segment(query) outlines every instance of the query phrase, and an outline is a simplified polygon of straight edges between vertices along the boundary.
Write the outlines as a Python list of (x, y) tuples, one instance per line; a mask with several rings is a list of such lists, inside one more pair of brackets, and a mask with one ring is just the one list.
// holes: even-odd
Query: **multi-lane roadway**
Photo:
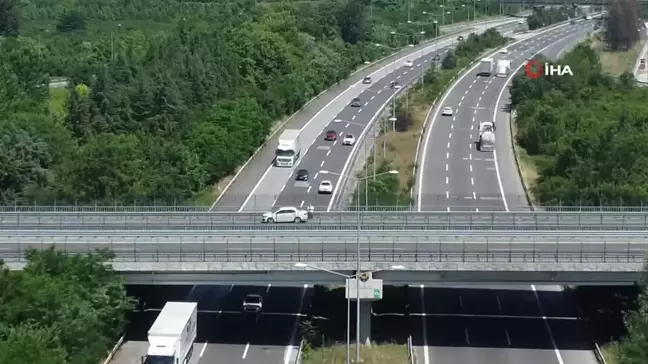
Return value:
[[(511, 78), (479, 77), (475, 68), (464, 75), (440, 102), (430, 121), (430, 127), (421, 148), (420, 165), (417, 186), (417, 207), (419, 211), (433, 210), (442, 211), (505, 211), (516, 208), (527, 208), (522, 187), (512, 154), (508, 115), (503, 109), (506, 101), (502, 96)], [(540, 53), (551, 59), (555, 59), (566, 49), (584, 38), (593, 28), (592, 21), (582, 21), (573, 25), (569, 24), (548, 30), (541, 30), (522, 39), (507, 47), (507, 53), (496, 53), (493, 59), (510, 59), (513, 72), (527, 60)], [(492, 152), (482, 152), (475, 150), (480, 121), (496, 121), (496, 150)], [(439, 110), (444, 107), (453, 107), (454, 116), (443, 116)]]
[[(456, 38), (459, 34), (466, 36), (471, 32), (481, 32), (490, 27), (505, 24), (500, 30), (507, 33), (519, 27), (516, 19), (508, 19), (474, 27), (421, 49), (371, 74), (372, 84), (366, 84), (359, 81), (341, 93), (316, 113), (301, 129), (300, 142), (302, 146), (302, 154), (297, 166), (293, 168), (280, 168), (269, 165), (259, 166), (267, 170), (253, 187), (238, 211), (266, 211), (275, 206), (292, 206), (303, 207), (312, 205), (319, 211), (330, 209), (339, 191), (339, 175), (346, 175), (354, 149), (358, 146), (383, 107), (400, 89), (389, 86), (393, 80), (403, 87), (418, 77), (429, 67), (433, 56), (437, 53), (441, 55), (456, 44)], [(333, 192), (327, 196), (318, 194), (319, 183), (327, 179), (333, 183)], [(295, 172), (299, 169), (306, 169), (310, 172), (308, 181), (295, 181)], [(343, 135), (352, 134), (356, 140), (355, 146), (342, 146)], [(338, 136), (338, 141), (325, 141), (325, 133), (330, 130), (335, 131)], [(361, 104), (357, 107), (349, 106), (353, 97), (359, 97)], [(412, 66), (405, 66), (406, 61), (412, 61)], [(330, 172), (324, 176), (323, 170)]]

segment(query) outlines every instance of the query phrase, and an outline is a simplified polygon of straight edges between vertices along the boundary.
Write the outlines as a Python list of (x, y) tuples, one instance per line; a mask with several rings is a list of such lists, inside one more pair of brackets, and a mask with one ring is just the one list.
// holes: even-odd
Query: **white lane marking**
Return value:
[(449, 133), (449, 139), (453, 138), (452, 137), (452, 133)]
[(474, 187), (475, 182), (474, 184), (474, 179), (475, 178), (471, 177), (471, 186), (472, 184)]
[(329, 156), (331, 152), (331, 150), (328, 150), (326, 154), (326, 156)]
[(208, 343), (206, 342), (205, 342), (199, 354), (199, 357), (202, 357), (207, 347)]
[(375, 95), (371, 96), (370, 100), (374, 100), (375, 99)]
[(401, 75), (397, 76), (397, 79), (400, 79), (401, 76), (399, 76)]
[(367, 106), (368, 104), (368, 102), (366, 102), (365, 101), (364, 106)]
[(333, 143), (333, 146), (335, 146), (337, 142), (337, 141), (336, 139)]
[[(427, 336), (426, 317), (425, 313), (421, 314), (422, 319), (422, 323), (423, 343), (424, 364), (430, 364), (429, 351)], [(420, 293), (421, 307), (425, 309), (424, 289), (424, 285), (420, 285)]]
[(305, 203), (305, 202), (306, 201), (302, 200), (299, 207), (302, 208)]
[(309, 186), (307, 190), (307, 194), (310, 193), (310, 192), (312, 188), (312, 186)]
[(314, 179), (317, 179), (319, 172), (317, 172), (314, 177)]
[[(473, 167), (471, 163), (469, 166), (470, 173), (471, 172), (472, 174), (473, 170)], [(472, 177), (471, 178), (472, 180)]]
[(449, 152), (447, 152), (446, 155), (446, 159), (449, 159)]
[(249, 350), (250, 344), (249, 342), (248, 342), (245, 347), (242, 357), (242, 359), (245, 359)]
[(322, 161), (320, 165), (321, 168), (324, 164), (325, 162), (326, 161)]
[[(356, 120), (354, 119), (358, 116), (357, 115), (353, 115), (351, 120), (354, 121), (352, 120)], [(350, 123), (347, 123), (347, 127), (349, 124)]]
[(362, 108), (359, 108), (358, 111), (359, 114), (362, 110)]
[(473, 190), (472, 195), (473, 199), (477, 200), (475, 199), (477, 199), (476, 194)]
[(451, 130), (455, 129), (454, 128), (454, 124), (451, 124), (450, 127)]
[(445, 178), (445, 183), (448, 184), (449, 184), (449, 178), (447, 175)]
[(449, 191), (446, 191), (446, 198), (449, 199)]
[(281, 189), (281, 192), (283, 192), (286, 186), (286, 184), (284, 184)]
[(448, 171), (449, 169), (449, 164), (446, 164), (445, 166), (445, 170)]
[[(284, 354), (284, 364), (288, 364), (292, 361), (291, 354), (294, 349), (294, 345), (287, 345)], [(303, 306), (305, 296), (308, 288), (308, 284), (304, 284), (297, 313), (301, 314)], [(289, 342), (292, 344), (295, 338), (300, 320), (298, 316), (295, 321)]]
[(542, 315), (543, 322), (548, 333), (555, 353), (558, 360), (559, 364), (564, 364), (562, 357), (558, 348), (553, 335), (552, 330), (548, 322), (548, 318), (545, 316), (544, 311), (537, 292), (535, 285), (531, 285), (532, 290), (536, 299), (536, 302), (541, 315)]
[[(378, 90), (377, 93), (378, 94), (380, 94), (382, 90)], [(385, 88), (387, 87), (386, 85)]]
[(450, 148), (450, 142), (447, 143), (447, 148)]

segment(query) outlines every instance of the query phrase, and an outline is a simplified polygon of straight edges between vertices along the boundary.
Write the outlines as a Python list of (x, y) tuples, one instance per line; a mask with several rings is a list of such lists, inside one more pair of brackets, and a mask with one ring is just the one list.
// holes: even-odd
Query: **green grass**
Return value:
[(66, 105), (68, 97), (68, 90), (65, 88), (50, 88), (49, 91), (50, 93), (49, 106), (51, 113), (62, 119), (67, 116), (67, 112)]
[[(408, 362), (407, 345), (389, 344), (384, 344), (380, 345), (373, 343), (371, 347), (365, 346), (361, 346), (361, 358), (362, 364), (405, 364)], [(314, 349), (308, 353), (302, 362), (304, 364), (346, 364), (346, 345), (334, 345), (336, 346)], [(352, 361), (355, 361), (355, 348), (352, 348), (351, 353), (352, 357)]]
[(606, 364), (617, 364), (618, 362), (618, 347), (616, 343), (611, 343), (604, 345), (601, 349), (603, 356), (605, 360)]

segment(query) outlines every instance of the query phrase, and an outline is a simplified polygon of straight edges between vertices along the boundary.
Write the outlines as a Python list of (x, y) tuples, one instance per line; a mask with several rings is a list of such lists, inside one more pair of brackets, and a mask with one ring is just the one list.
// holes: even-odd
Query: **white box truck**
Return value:
[(496, 73), (496, 77), (500, 77), (505, 78), (509, 76), (511, 68), (511, 60), (501, 59), (497, 61)]
[(275, 167), (291, 167), (295, 166), (300, 156), (301, 150), (300, 136), (301, 130), (297, 129), (287, 129), (280, 135), (277, 148), (275, 154)]
[(490, 121), (481, 121), (479, 129), (479, 138), (477, 144), (477, 150), (485, 152), (493, 151), (495, 147), (495, 124)]
[(480, 62), (477, 75), (480, 76), (491, 76), (493, 71), (494, 65), (494, 60), (491, 58), (483, 58)]
[(193, 302), (167, 302), (148, 332), (148, 339), (149, 345), (147, 354), (142, 361), (145, 364), (187, 364), (191, 357), (193, 350), (193, 346), (197, 333), (197, 303)]

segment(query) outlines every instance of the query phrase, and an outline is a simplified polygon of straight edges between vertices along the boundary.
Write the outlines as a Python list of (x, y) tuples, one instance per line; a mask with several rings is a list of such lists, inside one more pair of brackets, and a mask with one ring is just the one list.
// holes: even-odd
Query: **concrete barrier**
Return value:
[(108, 354), (108, 355), (104, 361), (103, 360), (103, 364), (109, 364), (115, 354), (119, 349), (123, 343), (125, 339), (125, 335), (122, 335), (118, 340), (112, 349)]

